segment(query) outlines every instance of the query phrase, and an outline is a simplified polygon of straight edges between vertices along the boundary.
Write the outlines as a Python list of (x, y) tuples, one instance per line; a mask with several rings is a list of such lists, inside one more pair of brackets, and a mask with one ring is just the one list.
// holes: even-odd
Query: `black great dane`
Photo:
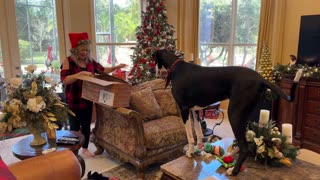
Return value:
[[(238, 175), (241, 166), (245, 160), (248, 153), (248, 146), (245, 137), (247, 123), (252, 117), (253, 113), (259, 113), (258, 105), (262, 99), (262, 95), (269, 88), (278, 95), (290, 102), (290, 96), (286, 95), (279, 87), (266, 80), (255, 71), (244, 67), (204, 67), (183, 61), (178, 59), (174, 52), (165, 49), (156, 51), (153, 55), (158, 69), (165, 67), (168, 73), (167, 78), (167, 84), (171, 81), (173, 96), (177, 103), (180, 109), (182, 118), (185, 125), (188, 138), (189, 149), (186, 154), (189, 158), (193, 153), (194, 143), (191, 124), (191, 118), (196, 119), (193, 111), (200, 109), (222, 100), (230, 98), (228, 113), (231, 126), (239, 147), (239, 156), (236, 164), (232, 172), (233, 175)], [(203, 137), (199, 121), (194, 120), (194, 126), (197, 137), (197, 143), (201, 143)]]

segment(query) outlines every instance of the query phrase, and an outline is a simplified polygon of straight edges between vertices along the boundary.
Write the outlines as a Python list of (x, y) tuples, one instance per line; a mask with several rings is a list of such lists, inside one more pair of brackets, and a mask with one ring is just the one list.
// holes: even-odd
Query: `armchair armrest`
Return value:
[(127, 108), (116, 108), (116, 109), (102, 105), (98, 104), (96, 106), (97, 114), (97, 118), (94, 130), (93, 129), (96, 139), (97, 143), (105, 149), (106, 149), (106, 146), (114, 148), (113, 150), (121, 150), (126, 151), (133, 156), (138, 157), (143, 157), (146, 153), (144, 132), (143, 121), (141, 117), (137, 111), (131, 110)]

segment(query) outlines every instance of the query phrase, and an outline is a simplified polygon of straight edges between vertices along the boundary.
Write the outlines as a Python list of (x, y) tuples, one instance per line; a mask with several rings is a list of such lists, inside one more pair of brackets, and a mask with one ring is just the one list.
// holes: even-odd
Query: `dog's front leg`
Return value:
[(192, 157), (192, 155), (194, 152), (194, 141), (192, 127), (192, 119), (190, 111), (189, 113), (189, 118), (186, 122), (185, 126), (188, 142), (188, 150), (186, 152), (186, 156), (188, 157)]

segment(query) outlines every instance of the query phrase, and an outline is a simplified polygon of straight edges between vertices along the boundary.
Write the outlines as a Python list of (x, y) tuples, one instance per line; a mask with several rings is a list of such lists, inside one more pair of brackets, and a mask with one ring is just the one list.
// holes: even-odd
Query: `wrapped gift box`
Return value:
[(131, 85), (123, 80), (106, 74), (102, 75), (97, 75), (93, 77), (88, 76), (84, 75), (81, 75), (77, 77), (78, 79), (83, 80), (82, 94), (82, 98), (87, 99), (93, 102), (102, 104), (114, 107), (128, 107), (129, 105), (131, 90)]
[(127, 78), (127, 71), (121, 70), (122, 69), (119, 69), (115, 70), (112, 74), (112, 76), (122, 79), (122, 80), (126, 80)]

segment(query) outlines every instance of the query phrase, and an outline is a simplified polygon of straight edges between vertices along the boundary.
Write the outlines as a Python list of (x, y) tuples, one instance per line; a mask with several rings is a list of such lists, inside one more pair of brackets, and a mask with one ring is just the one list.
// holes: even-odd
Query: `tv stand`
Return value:
[(281, 80), (279, 85), (284, 92), (289, 94), (293, 91), (294, 97), (293, 102), (288, 102), (280, 97), (275, 103), (274, 114), (274, 118), (277, 122), (277, 126), (281, 129), (281, 125), (284, 123), (291, 123), (293, 126), (293, 144), (300, 146), (302, 148), (304, 148), (320, 153), (320, 131), (319, 133), (320, 125), (320, 79), (310, 78), (302, 78), (297, 84), (293, 83), (293, 77), (283, 77)]

